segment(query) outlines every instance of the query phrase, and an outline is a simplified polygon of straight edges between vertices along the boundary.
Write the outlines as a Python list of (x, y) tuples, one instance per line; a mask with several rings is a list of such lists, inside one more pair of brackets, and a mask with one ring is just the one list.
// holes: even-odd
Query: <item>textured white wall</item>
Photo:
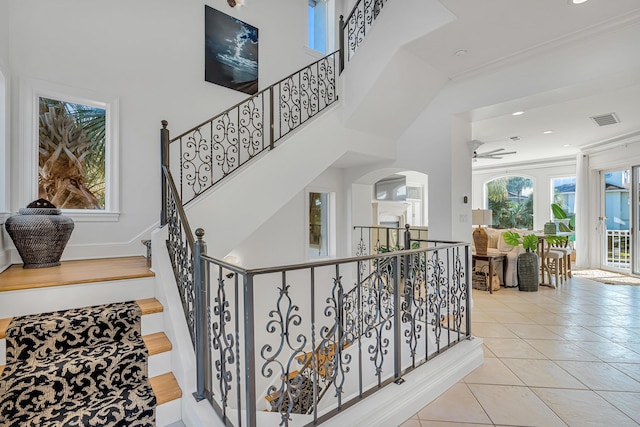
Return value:
[[(160, 120), (167, 119), (173, 135), (184, 131), (244, 99), (246, 95), (204, 81), (204, 3), (191, 0), (178, 1), (154, 0), (94, 2), (63, 0), (54, 3), (41, 0), (13, 2), (2, 0), (0, 4), (0, 66), (3, 62), (11, 70), (13, 98), (11, 105), (13, 150), (10, 163), (15, 166), (12, 172), (12, 212), (34, 199), (33, 195), (19, 194), (19, 166), (24, 160), (19, 156), (20, 132), (20, 79), (29, 78), (69, 87), (109, 94), (120, 99), (120, 220), (115, 223), (77, 223), (63, 258), (125, 255), (132, 252), (144, 253), (138, 239), (147, 236), (158, 220), (160, 208), (159, 175), (159, 136)], [(260, 36), (259, 71), (260, 87), (265, 87), (313, 60), (306, 48), (306, 3), (283, 0), (258, 1), (241, 8), (230, 9), (224, 0), (214, 0), (206, 4), (258, 27)]]

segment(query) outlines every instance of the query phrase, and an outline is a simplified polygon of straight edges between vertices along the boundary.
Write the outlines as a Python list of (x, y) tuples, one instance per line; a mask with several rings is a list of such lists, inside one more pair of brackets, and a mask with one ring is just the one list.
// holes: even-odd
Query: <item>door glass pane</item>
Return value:
[(630, 269), (630, 205), (629, 200), (631, 183), (630, 176), (630, 170), (624, 170), (606, 173), (604, 179), (605, 203), (604, 201), (605, 211), (604, 223), (605, 233), (605, 254), (604, 265), (608, 267), (627, 270)]

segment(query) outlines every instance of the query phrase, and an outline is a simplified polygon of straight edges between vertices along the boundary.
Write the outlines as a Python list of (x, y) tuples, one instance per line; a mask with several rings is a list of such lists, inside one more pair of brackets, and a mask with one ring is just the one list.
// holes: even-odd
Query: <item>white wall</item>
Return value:
[[(120, 220), (116, 223), (78, 223), (63, 257), (70, 258), (144, 253), (138, 239), (149, 234), (158, 220), (160, 208), (159, 175), (159, 138), (160, 120), (167, 119), (174, 135), (200, 123), (247, 96), (204, 81), (204, 3), (195, 1), (141, 0), (134, 2), (119, 0), (107, 2), (25, 0), (17, 2), (0, 2), (0, 65), (6, 60), (12, 72), (12, 143), (14, 147), (10, 164), (16, 165), (12, 172), (12, 212), (34, 199), (34, 195), (19, 193), (19, 165), (27, 160), (20, 157), (17, 147), (34, 141), (22, 141), (19, 129), (21, 124), (19, 81), (27, 77), (59, 85), (113, 95), (120, 100)], [(207, 4), (259, 28), (260, 48), (259, 72), (260, 88), (265, 87), (314, 60), (306, 48), (306, 3), (285, 0), (255, 1), (243, 8), (229, 8), (224, 0), (212, 0)]]
[(310, 191), (335, 193), (336, 211), (336, 245), (339, 250), (338, 256), (346, 256), (347, 232), (348, 228), (346, 210), (346, 192), (343, 182), (343, 169), (329, 168), (309, 184), (304, 190), (299, 192), (286, 204), (262, 224), (260, 228), (233, 250), (231, 254), (239, 258), (241, 266), (247, 268), (255, 268), (306, 262), (308, 250), (305, 245), (306, 235), (308, 231), (308, 225), (305, 221), (306, 199), (306, 192)]

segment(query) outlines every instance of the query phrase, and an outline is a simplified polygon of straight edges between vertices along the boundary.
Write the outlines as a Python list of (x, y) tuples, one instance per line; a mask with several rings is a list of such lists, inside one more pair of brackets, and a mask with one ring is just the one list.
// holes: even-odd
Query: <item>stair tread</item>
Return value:
[(163, 307), (161, 303), (155, 298), (148, 298), (146, 299), (141, 299), (136, 301), (140, 307), (142, 311), (142, 315), (147, 315), (152, 314), (159, 313), (163, 311)]
[(148, 351), (149, 356), (151, 356), (162, 353), (167, 352), (172, 350), (172, 345), (170, 341), (164, 332), (155, 333), (143, 336), (142, 338)]
[[(155, 298), (150, 298), (146, 299), (142, 299), (135, 302), (141, 307), (142, 315), (144, 315), (159, 313), (163, 311), (163, 307), (161, 303)], [(0, 339), (4, 339), (6, 332), (8, 326), (12, 318), (5, 318), (0, 320)]]
[(156, 376), (149, 379), (151, 386), (156, 397), (157, 405), (160, 405), (182, 397), (182, 392), (176, 379), (172, 372)]
[(154, 273), (149, 269), (146, 258), (142, 256), (70, 261), (63, 261), (60, 266), (38, 269), (23, 269), (20, 264), (13, 265), (0, 274), (0, 292), (22, 290), (76, 284), (149, 277), (153, 277)]

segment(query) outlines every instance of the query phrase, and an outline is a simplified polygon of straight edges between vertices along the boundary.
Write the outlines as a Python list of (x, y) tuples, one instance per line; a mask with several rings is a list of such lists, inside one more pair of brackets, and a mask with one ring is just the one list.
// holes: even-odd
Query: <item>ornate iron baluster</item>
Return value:
[[(289, 295), (289, 286), (286, 282), (286, 273), (282, 272), (282, 285), (279, 289), (279, 296), (276, 304), (277, 309), (269, 311), (270, 320), (266, 326), (267, 332), (271, 334), (279, 332), (280, 341), (275, 349), (271, 344), (265, 344), (259, 352), (265, 361), (261, 369), (263, 377), (270, 378), (274, 373), (273, 365), (279, 373), (281, 379), (279, 387), (270, 385), (266, 394), (278, 397), (272, 404), (281, 415), (280, 425), (287, 425), (290, 420), (290, 414), (294, 412), (294, 403), (298, 400), (305, 385), (301, 375), (289, 378), (290, 370), (292, 363), (299, 355), (304, 354), (303, 350), (306, 346), (307, 338), (302, 334), (298, 334), (295, 338), (297, 346), (292, 343), (292, 332), (293, 327), (302, 325), (302, 318), (298, 313), (299, 307), (293, 303)], [(286, 349), (291, 351), (285, 366), (279, 359)]]
[(235, 363), (236, 357), (234, 351), (235, 339), (233, 333), (227, 331), (227, 327), (231, 321), (232, 317), (229, 308), (230, 306), (226, 296), (225, 283), (222, 268), (219, 268), (217, 281), (218, 285), (213, 306), (213, 313), (210, 331), (211, 335), (212, 348), (218, 351), (218, 356), (214, 362), (220, 395), (220, 401), (226, 414), (228, 397), (233, 379), (230, 367)]

